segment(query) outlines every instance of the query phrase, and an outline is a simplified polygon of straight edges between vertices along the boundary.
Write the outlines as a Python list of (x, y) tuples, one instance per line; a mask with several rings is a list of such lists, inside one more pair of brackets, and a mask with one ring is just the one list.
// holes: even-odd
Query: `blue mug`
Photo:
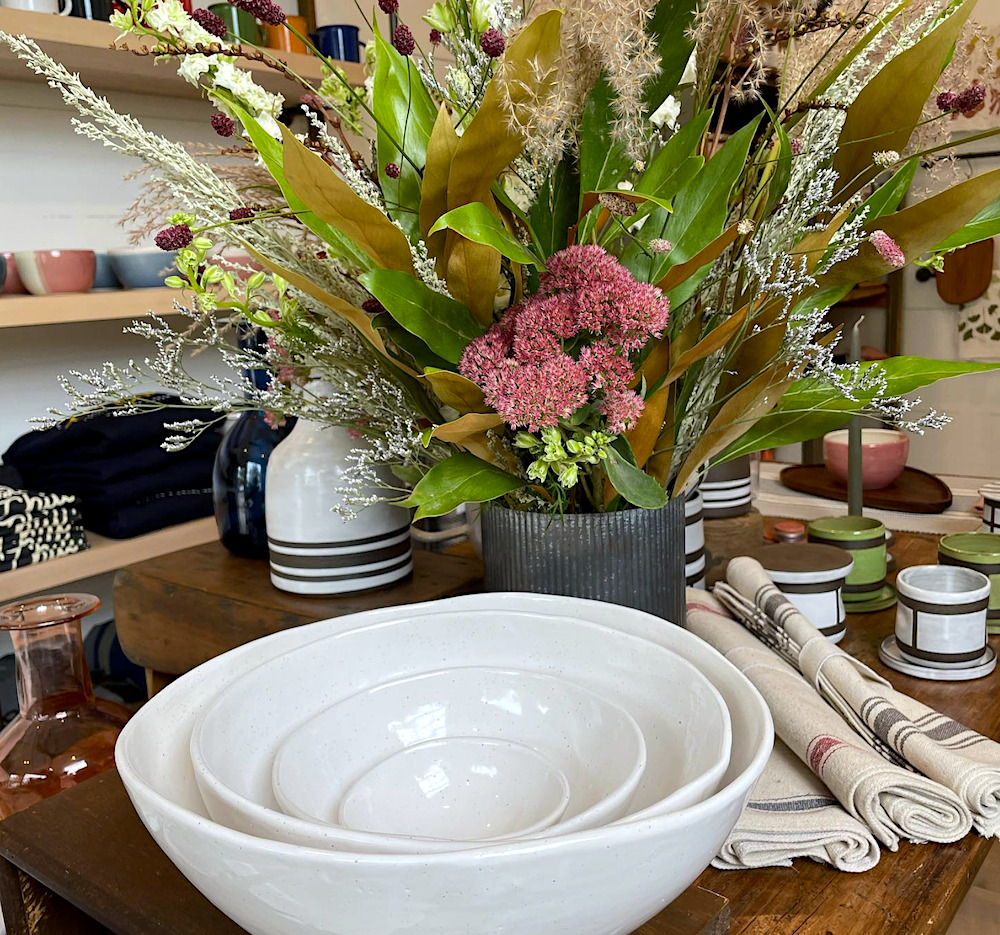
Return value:
[(351, 25), (325, 25), (317, 28), (316, 32), (309, 34), (315, 47), (326, 57), (343, 61), (361, 62), (359, 36), (359, 27)]

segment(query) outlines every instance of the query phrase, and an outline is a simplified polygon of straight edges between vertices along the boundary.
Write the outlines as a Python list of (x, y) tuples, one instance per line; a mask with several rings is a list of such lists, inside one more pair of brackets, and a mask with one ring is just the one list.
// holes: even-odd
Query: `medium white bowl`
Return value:
[(425, 852), (453, 847), (386, 837), (303, 820), (280, 812), (272, 790), (272, 769), (277, 750), (290, 731), (331, 704), (375, 684), (451, 665), (511, 667), (546, 672), (591, 688), (623, 706), (640, 725), (646, 744), (648, 762), (627, 817), (643, 817), (699, 800), (715, 790), (726, 769), (731, 746), (730, 714), (718, 693), (697, 669), (670, 651), (614, 629), (560, 615), (510, 610), (498, 603), (475, 611), (446, 609), (435, 603), (313, 643), (265, 664), (221, 690), (192, 733), (191, 755), (197, 780), (211, 817), (230, 828), (288, 843), (369, 852)]
[(637, 610), (558, 596), (495, 593), (454, 598), (436, 604), (441, 609), (475, 610), (500, 607), (596, 621), (661, 644), (694, 663), (719, 688), (733, 717), (733, 753), (724, 783), (715, 794), (691, 807), (643, 821), (627, 822), (566, 836), (439, 855), (387, 855), (343, 853), (279, 843), (234, 831), (208, 819), (188, 753), (194, 722), (219, 689), (259, 664), (358, 624), (426, 610), (426, 605), (386, 609), (286, 630), (238, 648), (198, 667), (162, 690), (135, 714), (121, 734), (116, 749), (116, 766), (145, 827), (177, 867), (217, 907), (253, 935), (427, 935), (466, 935), (473, 930), (482, 935), (615, 935), (633, 931), (676, 898), (700, 874), (728, 837), (767, 761), (774, 740), (768, 707), (750, 682), (715, 650), (683, 629)]
[(410, 745), (378, 763), (351, 784), (339, 806), (338, 823), (355, 830), (453, 842), (491, 843), (540, 832), (558, 822), (570, 801), (570, 788), (565, 776), (552, 761), (525, 744), (483, 737), (452, 737)]
[(482, 736), (524, 742), (552, 760), (566, 777), (572, 794), (563, 819), (550, 831), (564, 833), (598, 826), (621, 817), (631, 803), (646, 765), (646, 746), (639, 726), (624, 708), (572, 682), (533, 672), (472, 667), (431, 672), (379, 685), (333, 705), (287, 735), (274, 758), (272, 785), (276, 801), (285, 813), (310, 821), (344, 824), (336, 818), (350, 783), (375, 763), (414, 744), (450, 737)]

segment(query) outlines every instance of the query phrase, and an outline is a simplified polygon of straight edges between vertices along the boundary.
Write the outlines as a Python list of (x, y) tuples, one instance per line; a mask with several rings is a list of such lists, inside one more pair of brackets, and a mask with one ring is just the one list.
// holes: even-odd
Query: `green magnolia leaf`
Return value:
[[(858, 409), (871, 402), (873, 394), (853, 400), (848, 399), (824, 382), (816, 378), (808, 378), (795, 382), (787, 391), (779, 404), (725, 450), (720, 460), (728, 460), (756, 451), (819, 437), (844, 426)], [(867, 368), (875, 366), (885, 373), (887, 383), (883, 396), (902, 396), (943, 379), (1000, 369), (1000, 364), (976, 363), (900, 356), (862, 365)]]
[(882, 185), (864, 202), (859, 211), (868, 207), (867, 222), (896, 211), (902, 202), (912, 183), (919, 162), (919, 158), (915, 157), (906, 161), (887, 182)]
[(668, 141), (653, 158), (636, 185), (636, 191), (647, 193), (670, 199), (674, 197), (681, 188), (676, 182), (676, 175), (687, 162), (692, 159), (699, 160), (699, 167), (704, 164), (704, 159), (696, 154), (698, 145), (712, 115), (711, 111), (706, 110), (683, 125)]
[(673, 201), (673, 211), (659, 233), (649, 232), (649, 238), (661, 237), (673, 243), (673, 248), (669, 253), (657, 256), (649, 265), (645, 277), (650, 282), (660, 281), (670, 267), (689, 259), (723, 232), (728, 215), (730, 194), (746, 163), (751, 145), (762, 117), (761, 114), (731, 137), (704, 166), (695, 178), (677, 194)]
[(848, 110), (839, 138), (833, 168), (838, 174), (841, 187), (839, 197), (846, 198), (873, 180), (880, 170), (873, 162), (873, 153), (886, 150), (904, 150), (941, 73), (951, 55), (955, 43), (977, 0), (965, 0), (950, 16), (912, 46), (900, 53), (868, 80)]
[(283, 151), (281, 143), (264, 130), (260, 125), (242, 106), (233, 95), (221, 89), (213, 89), (212, 95), (225, 103), (241, 122), (254, 147), (278, 185), (290, 210), (335, 253), (358, 268), (367, 269), (372, 265), (370, 258), (352, 239), (333, 226), (321, 220), (307, 208), (286, 179), (283, 166)]
[(571, 155), (566, 154), (553, 172), (546, 174), (539, 196), (529, 213), (529, 223), (536, 239), (546, 258), (567, 246), (569, 229), (577, 222), (579, 214), (580, 178), (576, 162)]
[[(615, 117), (612, 104), (616, 96), (607, 81), (606, 76), (602, 74), (595, 85), (587, 102), (582, 119), (580, 138), (580, 156), (579, 167), (581, 192), (589, 192), (615, 189), (631, 168), (633, 161), (626, 153), (624, 145), (612, 137), (611, 131)], [(577, 238), (580, 243), (587, 242), (597, 217), (588, 217), (581, 222)], [(586, 214), (586, 209), (580, 206), (580, 215)]]
[(415, 519), (442, 515), (452, 511), (465, 502), (485, 502), (495, 499), (524, 486), (524, 481), (466, 452), (458, 452), (430, 469), (416, 485), (408, 498), (400, 505), (417, 508)]
[(402, 271), (375, 269), (360, 277), (360, 281), (385, 308), (392, 317), (409, 332), (422, 339), (432, 352), (452, 364), (457, 364), (467, 344), (486, 330), (473, 318), (468, 308), (451, 298), (432, 290), (422, 282)]
[(933, 248), (933, 253), (945, 253), (971, 243), (978, 242), (1000, 234), (1000, 197), (973, 217), (965, 226)]
[(646, 85), (644, 95), (648, 109), (652, 111), (662, 103), (668, 95), (675, 92), (694, 46), (688, 31), (698, 4), (687, 0), (660, 0), (646, 28), (646, 32), (656, 44), (661, 66), (659, 74)]
[[(412, 60), (402, 55), (381, 37), (376, 23), (374, 39), (377, 49), (372, 108), (378, 126), (376, 139), (379, 179), (389, 216), (401, 224), (412, 242), (420, 238), (419, 212), (422, 188), (422, 173), (426, 160), (428, 143), (437, 117), (437, 109)], [(399, 178), (393, 178), (386, 174), (385, 167), (394, 162), (399, 168)], [(405, 157), (399, 152), (399, 146), (403, 146)]]
[(449, 229), (474, 242), (491, 246), (516, 263), (542, 266), (541, 260), (511, 234), (497, 216), (481, 202), (474, 202), (449, 211), (438, 219), (430, 228), (430, 234)]
[(666, 505), (670, 498), (666, 490), (651, 476), (631, 463), (614, 448), (609, 448), (605, 464), (609, 479), (615, 488), (626, 501), (644, 509), (657, 509)]
[(427, 367), (447, 369), (452, 365), (429, 349), (426, 343), (402, 326), (388, 313), (380, 313), (373, 318), (372, 325), (381, 331), (399, 348), (404, 351), (412, 358), (418, 369), (422, 371)]

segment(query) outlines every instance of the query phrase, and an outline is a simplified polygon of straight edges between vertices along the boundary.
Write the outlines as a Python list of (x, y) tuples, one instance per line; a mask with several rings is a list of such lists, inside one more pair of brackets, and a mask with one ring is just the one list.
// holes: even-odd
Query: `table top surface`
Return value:
[[(974, 834), (952, 845), (914, 845), (902, 842), (897, 853), (884, 852), (877, 867), (863, 874), (846, 874), (808, 860), (797, 860), (792, 868), (774, 868), (752, 871), (705, 871), (697, 883), (730, 899), (733, 935), (939, 935), (943, 933), (993, 842)], [(118, 582), (115, 601), (135, 598), (135, 590), (163, 582), (172, 597), (158, 620), (152, 608), (145, 617), (122, 626), (152, 630), (183, 614), (186, 601), (208, 591), (254, 604), (254, 620), (246, 632), (259, 636), (253, 627), (275, 629), (334, 614), (345, 600), (318, 601), (283, 595), (267, 584), (266, 563), (220, 556), (221, 547), (212, 544), (132, 566)], [(848, 616), (848, 635), (840, 646), (887, 677), (894, 686), (990, 737), (1000, 737), (1000, 674), (963, 684), (917, 680), (887, 669), (877, 658), (878, 643), (893, 630), (895, 610), (880, 613)], [(452, 589), (476, 589), (474, 560), (424, 552), (421, 561), (423, 588), (446, 580)], [(899, 532), (890, 547), (900, 567), (936, 561), (936, 537)], [(239, 633), (224, 628), (212, 638), (218, 646), (202, 645), (197, 652), (214, 654), (232, 646)], [(146, 639), (141, 664), (158, 667), (153, 640)], [(403, 604), (389, 591), (366, 599)], [(175, 667), (181, 662), (174, 646), (162, 658)], [(246, 589), (254, 578), (260, 581), (247, 596)], [(990, 638), (999, 649), (1000, 638)]]

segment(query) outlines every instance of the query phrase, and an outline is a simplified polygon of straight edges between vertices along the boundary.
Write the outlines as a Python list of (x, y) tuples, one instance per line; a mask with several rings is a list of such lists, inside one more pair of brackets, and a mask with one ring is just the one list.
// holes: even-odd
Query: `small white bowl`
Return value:
[[(561, 616), (509, 611), (498, 601), (494, 610), (473, 614), (430, 606), (424, 612), (342, 633), (271, 661), (222, 689), (200, 719), (191, 737), (191, 757), (199, 787), (213, 819), (236, 830), (289, 843), (373, 853), (399, 853), (405, 841), (292, 818), (279, 810), (272, 789), (272, 769), (276, 752), (290, 731), (338, 700), (375, 685), (449, 665), (507, 667), (540, 671), (581, 684), (622, 705), (638, 722), (646, 742), (648, 763), (626, 820), (655, 815), (700, 800), (715, 790), (727, 766), (732, 740), (729, 712), (712, 685), (693, 667), (672, 652), (607, 627)], [(410, 845), (410, 849), (428, 852), (434, 844)]]
[(276, 753), (271, 779), (275, 799), (285, 813), (308, 821), (339, 824), (338, 811), (352, 781), (373, 765), (413, 745), (455, 737), (477, 736), (525, 743), (551, 760), (567, 778), (572, 796), (562, 821), (550, 831), (563, 834), (598, 826), (620, 818), (629, 807), (646, 767), (646, 745), (637, 722), (619, 705), (567, 680), (533, 672), (477, 667), (464, 667), (435, 671), (379, 685), (332, 705), (288, 735)]
[(351, 784), (339, 807), (338, 823), (353, 830), (441, 841), (491, 843), (538, 833), (559, 821), (570, 799), (570, 788), (565, 776), (554, 763), (526, 745), (508, 741), (477, 737), (454, 737), (416, 744), (387, 757)]
[(232, 830), (211, 820), (200, 797), (188, 751), (194, 722), (219, 691), (253, 668), (364, 623), (385, 624), (400, 616), (420, 617), (428, 612), (427, 604), (388, 608), (281, 631), (216, 657), (167, 686), (142, 707), (124, 728), (116, 747), (116, 765), (130, 797), (147, 829), (174, 864), (212, 903), (252, 935), (358, 935), (423, 932), (432, 924), (435, 935), (468, 935), (469, 931), (515, 932), (519, 935), (604, 935), (633, 931), (671, 902), (706, 868), (734, 827), (772, 749), (773, 725), (767, 705), (746, 677), (710, 646), (680, 627), (628, 608), (558, 596), (495, 593), (454, 598), (433, 605), (437, 611), (461, 611), (468, 618), (503, 610), (603, 623), (670, 648), (696, 665), (722, 693), (733, 717), (733, 758), (721, 788), (705, 800), (683, 810), (545, 840), (499, 845), (444, 855), (357, 854), (283, 844)]

